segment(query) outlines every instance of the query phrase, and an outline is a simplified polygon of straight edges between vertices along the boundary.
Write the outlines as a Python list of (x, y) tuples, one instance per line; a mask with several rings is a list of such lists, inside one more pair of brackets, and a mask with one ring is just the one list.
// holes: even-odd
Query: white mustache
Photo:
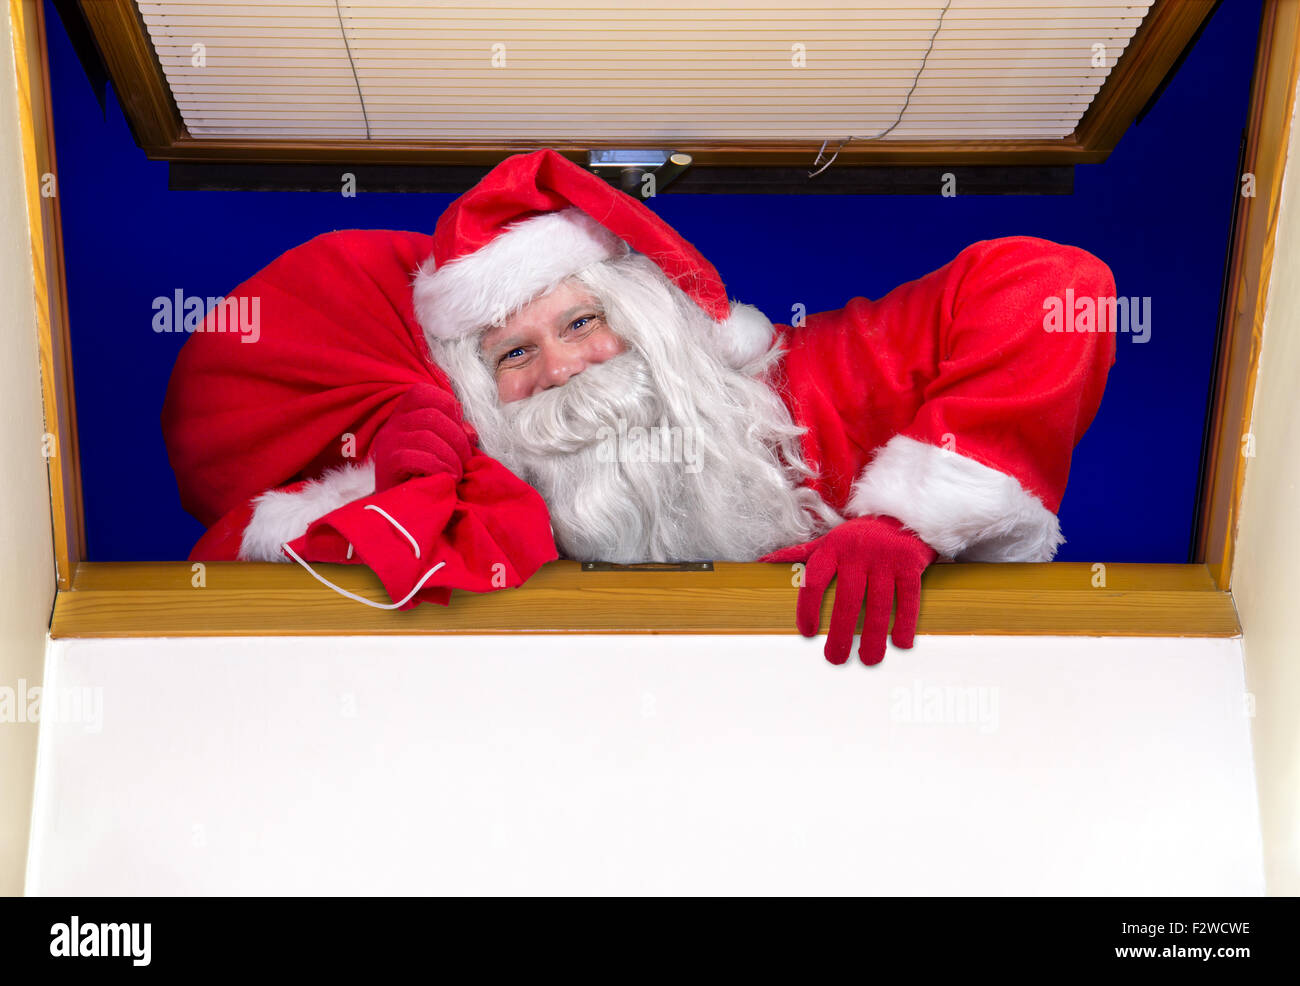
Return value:
[(600, 363), (590, 366), (560, 385), (503, 406), (503, 413), (517, 442), (526, 450), (536, 452), (574, 452), (591, 446), (600, 440), (602, 430), (620, 421), (638, 422), (657, 419), (660, 415), (660, 401), (655, 392), (650, 371), (643, 357), (632, 349)]

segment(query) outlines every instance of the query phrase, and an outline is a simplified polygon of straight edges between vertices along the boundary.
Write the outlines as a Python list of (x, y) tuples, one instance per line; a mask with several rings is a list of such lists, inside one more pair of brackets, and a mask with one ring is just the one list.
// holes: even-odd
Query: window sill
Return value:
[[(523, 588), (485, 594), (454, 592), (450, 606), (424, 605), (402, 613), (372, 609), (333, 593), (296, 566), (254, 563), (207, 563), (204, 588), (192, 587), (193, 573), (189, 562), (77, 564), (70, 589), (58, 592), (50, 632), (54, 638), (93, 637), (555, 633), (794, 634), (795, 589), (785, 565), (718, 563), (713, 572), (615, 571), (583, 572), (577, 562), (559, 561), (544, 566)], [(1105, 587), (1093, 588), (1092, 564), (1081, 563), (943, 564), (932, 566), (924, 575), (918, 634), (1140, 636), (1237, 636), (1240, 629), (1231, 593), (1218, 590), (1206, 565), (1107, 564)], [(334, 583), (371, 599), (388, 601), (375, 575), (359, 566), (319, 566)], [(823, 633), (833, 599), (833, 586), (823, 603)]]

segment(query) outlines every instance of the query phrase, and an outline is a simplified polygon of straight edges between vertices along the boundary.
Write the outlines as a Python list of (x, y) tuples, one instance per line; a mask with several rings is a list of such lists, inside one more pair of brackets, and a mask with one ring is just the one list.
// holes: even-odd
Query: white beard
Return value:
[(556, 542), (562, 554), (576, 560), (622, 563), (713, 560), (752, 561), (766, 552), (815, 537), (841, 519), (804, 481), (812, 475), (802, 460), (796, 427), (784, 405), (761, 377), (781, 354), (774, 349), (741, 372), (723, 364), (708, 346), (712, 322), (646, 258), (635, 254), (596, 265), (574, 277), (602, 301), (610, 328), (629, 344), (626, 352), (583, 370), (563, 384), (510, 404), (499, 404), (492, 375), (481, 359), (476, 338), (434, 345), (484, 449), (540, 492), (549, 509)]

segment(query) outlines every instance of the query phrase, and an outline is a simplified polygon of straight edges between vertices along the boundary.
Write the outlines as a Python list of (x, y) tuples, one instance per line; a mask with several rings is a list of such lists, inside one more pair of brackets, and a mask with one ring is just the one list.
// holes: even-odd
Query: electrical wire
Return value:
[[(841, 149), (852, 139), (873, 140), (880, 139), (892, 132), (901, 122), (922, 75), (952, 0), (947, 0), (929, 40), (928, 46), (921, 63), (896, 119), (891, 125), (879, 133), (868, 137), (860, 137), (850, 136), (842, 139), (829, 160), (815, 171), (809, 173), (808, 177), (812, 178), (826, 170), (836, 159)], [(826, 138), (813, 164), (820, 162), (830, 138)]]
[(366, 107), (356, 68), (344, 26), (339, 0), (334, 1), (340, 27), (340, 31), (354, 79), (363, 116), (367, 139), (371, 139), (371, 134)]

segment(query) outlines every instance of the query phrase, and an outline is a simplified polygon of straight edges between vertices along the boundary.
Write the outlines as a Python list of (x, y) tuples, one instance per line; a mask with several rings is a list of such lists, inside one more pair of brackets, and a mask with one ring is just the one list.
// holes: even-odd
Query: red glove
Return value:
[(449, 392), (431, 384), (415, 384), (402, 398), (387, 421), (380, 427), (371, 446), (375, 463), (376, 492), (386, 491), (411, 478), (449, 474), (455, 479), (460, 479), (477, 437), (471, 426), (464, 421), (456, 398)]
[(833, 665), (846, 663), (865, 593), (866, 611), (858, 654), (864, 664), (878, 664), (884, 659), (891, 607), (897, 589), (897, 611), (891, 639), (898, 648), (912, 648), (919, 607), (921, 572), (938, 557), (934, 550), (895, 519), (884, 515), (849, 519), (814, 541), (778, 550), (759, 559), (763, 562), (807, 562), (804, 585), (800, 589), (797, 602), (796, 625), (802, 635), (813, 638), (819, 630), (821, 602), (833, 576), (839, 575), (824, 654)]

